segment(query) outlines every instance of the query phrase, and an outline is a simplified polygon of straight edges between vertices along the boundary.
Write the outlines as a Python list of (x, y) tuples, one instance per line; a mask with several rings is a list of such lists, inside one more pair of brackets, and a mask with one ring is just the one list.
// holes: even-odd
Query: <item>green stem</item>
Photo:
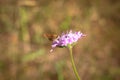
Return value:
[(77, 71), (74, 61), (72, 51), (72, 46), (69, 46), (70, 55), (72, 64), (72, 67), (75, 75), (77, 79), (77, 80), (81, 80)]

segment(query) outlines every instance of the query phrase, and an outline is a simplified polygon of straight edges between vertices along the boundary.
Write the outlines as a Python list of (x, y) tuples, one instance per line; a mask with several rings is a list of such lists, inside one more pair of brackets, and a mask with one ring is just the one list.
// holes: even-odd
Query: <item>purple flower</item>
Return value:
[[(71, 45), (77, 42), (81, 37), (86, 36), (84, 34), (79, 31), (80, 32), (74, 32), (70, 31), (66, 33), (62, 33), (62, 35), (58, 36), (58, 38), (54, 40), (52, 44), (52, 48), (59, 47), (68, 47), (66, 46)], [(54, 50), (52, 49), (50, 52), (52, 52)]]

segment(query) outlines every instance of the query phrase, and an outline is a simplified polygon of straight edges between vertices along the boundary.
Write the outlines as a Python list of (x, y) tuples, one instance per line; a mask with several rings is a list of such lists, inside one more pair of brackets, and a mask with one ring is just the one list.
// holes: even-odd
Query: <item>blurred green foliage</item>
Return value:
[(64, 19), (60, 26), (61, 30), (64, 31), (71, 29), (70, 28), (70, 24), (72, 20), (72, 17), (69, 16), (65, 17), (65, 21)]
[(27, 54), (22, 57), (22, 62), (27, 62), (32, 61), (38, 58), (43, 55), (44, 55), (45, 51), (42, 49), (39, 50), (35, 52), (31, 53), (29, 53)]
[(57, 61), (56, 65), (55, 65), (58, 77), (58, 80), (64, 80), (63, 69), (63, 68), (65, 64), (66, 63), (62, 60), (58, 62)]

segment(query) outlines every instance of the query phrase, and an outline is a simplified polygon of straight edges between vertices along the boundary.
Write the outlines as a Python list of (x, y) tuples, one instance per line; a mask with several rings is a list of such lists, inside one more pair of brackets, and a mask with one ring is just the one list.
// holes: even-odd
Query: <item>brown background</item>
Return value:
[(119, 51), (120, 45), (120, 0), (0, 0), (0, 80), (75, 80), (75, 76), (72, 69), (68, 50), (65, 48), (57, 48), (51, 53), (49, 52), (51, 48), (51, 42), (44, 37), (43, 38), (43, 34), (47, 33), (51, 33), (60, 34), (65, 31), (69, 30), (80, 31), (87, 35), (87, 36), (80, 40), (73, 49), (75, 61), (76, 66), (80, 76), (81, 76), (82, 80), (120, 80), (120, 49)]

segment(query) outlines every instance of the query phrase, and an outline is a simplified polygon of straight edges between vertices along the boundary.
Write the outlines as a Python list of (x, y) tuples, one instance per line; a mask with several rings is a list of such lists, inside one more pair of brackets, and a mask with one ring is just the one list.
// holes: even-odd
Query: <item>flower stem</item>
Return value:
[(71, 61), (73, 70), (75, 75), (77, 79), (77, 80), (81, 80), (76, 68), (73, 57), (72, 50), (72, 46), (67, 47), (69, 48)]

